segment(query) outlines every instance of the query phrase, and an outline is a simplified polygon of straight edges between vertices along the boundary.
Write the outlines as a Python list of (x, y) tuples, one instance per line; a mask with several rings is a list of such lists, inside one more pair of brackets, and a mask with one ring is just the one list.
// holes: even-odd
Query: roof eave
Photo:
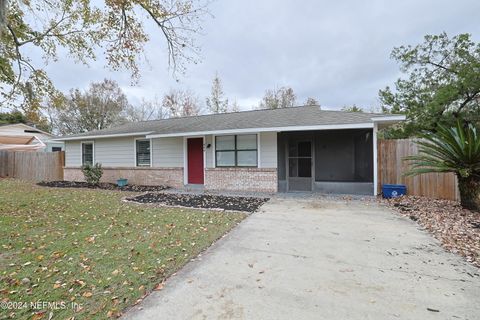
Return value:
[(118, 134), (95, 135), (87, 135), (81, 136), (67, 137), (69, 136), (52, 139), (50, 140), (54, 141), (74, 141), (79, 140), (94, 139), (109, 138), (122, 137), (143, 136), (153, 133), (153, 131), (148, 131), (146, 132), (122, 133)]
[(295, 131), (327, 130), (352, 129), (358, 129), (373, 128), (373, 122), (368, 122), (366, 123), (338, 124), (330, 125), (295, 126), (277, 127), (251, 128), (236, 129), (220, 130), (199, 131), (185, 132), (172, 133), (158, 134), (151, 134), (146, 136), (146, 138), (156, 138), (179, 137), (192, 136), (215, 135), (237, 134), (242, 133), (276, 132)]
[(406, 120), (406, 116), (404, 115), (392, 115), (394, 116), (390, 116), (376, 117), (372, 118), (372, 121), (375, 123), (394, 123), (404, 121)]

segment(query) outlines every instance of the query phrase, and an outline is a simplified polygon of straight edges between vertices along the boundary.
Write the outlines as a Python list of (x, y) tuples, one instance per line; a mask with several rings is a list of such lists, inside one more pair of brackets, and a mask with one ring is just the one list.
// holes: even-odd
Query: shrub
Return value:
[(103, 174), (103, 170), (100, 163), (95, 163), (95, 165), (87, 164), (83, 165), (81, 169), (84, 175), (86, 182), (92, 184), (97, 185), (99, 182)]
[(419, 141), (419, 154), (405, 158), (413, 163), (412, 167), (407, 174), (412, 175), (434, 172), (452, 172), (457, 175), (461, 201), (461, 205), (465, 208), (480, 211), (480, 135), (473, 124), (463, 125), (459, 121), (456, 127), (449, 128), (440, 125), (436, 132), (428, 132), (421, 135), (424, 140)]

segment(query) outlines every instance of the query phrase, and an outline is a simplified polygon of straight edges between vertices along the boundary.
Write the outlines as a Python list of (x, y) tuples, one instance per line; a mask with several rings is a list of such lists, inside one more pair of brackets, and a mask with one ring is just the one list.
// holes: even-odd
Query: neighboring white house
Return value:
[(55, 140), (65, 142), (66, 162), (64, 170), (64, 180), (83, 180), (80, 168), (83, 164), (101, 163), (104, 169), (103, 181), (114, 182), (120, 178), (128, 178), (131, 184), (150, 185), (166, 185), (178, 188), (193, 186), (211, 190), (231, 190), (267, 192), (312, 191), (333, 193), (377, 194), (377, 129), (396, 122), (405, 120), (405, 116), (382, 114), (334, 111), (325, 111), (316, 106), (260, 110), (197, 116), (129, 123), (117, 127), (75, 135), (62, 137)]
[(21, 151), (45, 151), (47, 152), (64, 151), (64, 143), (61, 141), (54, 141), (55, 136), (32, 126), (21, 123), (15, 124), (0, 124), (0, 150)]

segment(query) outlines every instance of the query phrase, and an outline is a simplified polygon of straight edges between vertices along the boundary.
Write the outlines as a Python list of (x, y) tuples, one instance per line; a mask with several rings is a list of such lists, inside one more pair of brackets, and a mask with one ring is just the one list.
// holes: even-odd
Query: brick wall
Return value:
[[(129, 167), (113, 168), (105, 167), (101, 181), (106, 182), (116, 183), (116, 180), (120, 178), (128, 178), (129, 183), (139, 185), (165, 185), (176, 188), (183, 188), (183, 168), (133, 168)], [(80, 168), (76, 167), (64, 167), (64, 180), (69, 181), (84, 181), (84, 177)]]
[[(263, 192), (277, 192), (277, 170), (273, 168), (207, 168), (205, 172), (205, 190), (232, 191)], [(115, 183), (118, 178), (127, 178), (131, 184), (142, 185), (166, 185), (175, 188), (183, 188), (183, 168), (139, 168), (121, 167), (117, 168), (105, 167), (101, 181)], [(84, 181), (84, 176), (79, 167), (64, 167), (64, 180), (69, 181)]]
[(261, 192), (277, 192), (277, 169), (273, 168), (207, 168), (205, 172), (205, 189), (210, 190), (244, 191)]

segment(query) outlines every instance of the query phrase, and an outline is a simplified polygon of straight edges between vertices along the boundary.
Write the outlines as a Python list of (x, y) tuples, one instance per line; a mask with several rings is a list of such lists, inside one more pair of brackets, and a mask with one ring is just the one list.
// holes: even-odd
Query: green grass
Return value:
[[(0, 302), (26, 303), (30, 306), (14, 309), (0, 309), (0, 319), (12, 317), (16, 319), (47, 318), (53, 311), (53, 319), (102, 319), (119, 316), (125, 308), (134, 304), (164, 280), (244, 218), (246, 214), (169, 208), (156, 208), (120, 202), (121, 198), (133, 193), (100, 190), (44, 188), (29, 183), (12, 180), (0, 180)], [(56, 308), (52, 306), (36, 310), (31, 308), (30, 303), (39, 301), (59, 304)], [(81, 308), (76, 311), (72, 308), (71, 301)]]

